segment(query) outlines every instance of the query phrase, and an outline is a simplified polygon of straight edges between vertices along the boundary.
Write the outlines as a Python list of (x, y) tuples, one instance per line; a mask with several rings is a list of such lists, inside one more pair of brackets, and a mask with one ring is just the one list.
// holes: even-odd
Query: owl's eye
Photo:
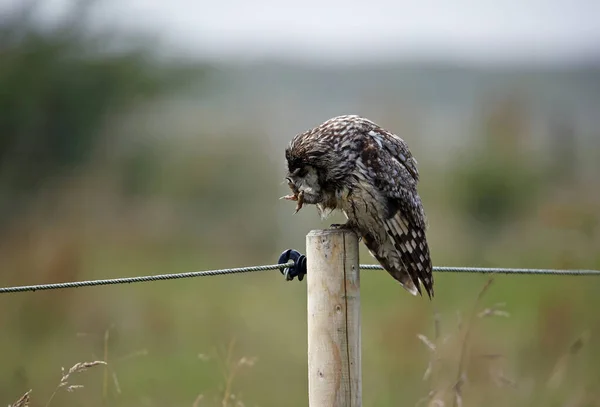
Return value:
[(296, 176), (301, 177), (305, 177), (308, 173), (308, 167), (300, 167), (302, 168), (298, 168), (295, 172), (294, 170)]
[(292, 177), (303, 177), (307, 172), (305, 168), (303, 167), (298, 167), (300, 168), (296, 168), (290, 175)]

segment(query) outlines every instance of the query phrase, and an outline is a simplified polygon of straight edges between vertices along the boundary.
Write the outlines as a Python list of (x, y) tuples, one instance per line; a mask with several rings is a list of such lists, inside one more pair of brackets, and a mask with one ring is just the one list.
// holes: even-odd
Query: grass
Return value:
[[(42, 324), (33, 337), (27, 333), (19, 344), (15, 341), (25, 327), (21, 319), (3, 320), (8, 332), (1, 339), (4, 349), (14, 349), (14, 357), (3, 354), (4, 382), (11, 385), (1, 392), (12, 398), (8, 391), (19, 387), (34, 388), (36, 394), (51, 394), (52, 367), (64, 360), (91, 358), (108, 362), (99, 376), (93, 375), (80, 392), (88, 405), (143, 405), (142, 400), (185, 406), (234, 406), (241, 401), (247, 405), (279, 405), (300, 406), (306, 404), (306, 336), (305, 285), (299, 282), (284, 282), (278, 271), (264, 274), (208, 278), (199, 280), (64, 291), (1, 298), (5, 311), (11, 305), (17, 314), (31, 301), (38, 301), (36, 309), (57, 326)], [(598, 334), (598, 320), (595, 313), (595, 279), (574, 277), (496, 276), (492, 286), (481, 276), (435, 275), (438, 292), (434, 303), (406, 296), (383, 272), (366, 271), (361, 280), (363, 335), (363, 397), (365, 406), (411, 405), (440, 402), (450, 405), (528, 406), (542, 405), (549, 400), (564, 402), (579, 397), (586, 400), (594, 397), (593, 385), (598, 382), (598, 350), (588, 346)], [(121, 262), (123, 255), (106, 255), (101, 268), (117, 275), (131, 275), (130, 269), (152, 273), (166, 270), (159, 257), (155, 264)], [(194, 254), (167, 268), (181, 270), (201, 268), (202, 254)], [(15, 366), (24, 366), (29, 380), (20, 384), (8, 375)], [(60, 400), (62, 405), (77, 405), (77, 398)], [(260, 364), (253, 359), (235, 354), (258, 356)], [(117, 261), (108, 266), (110, 258)]]
[[(225, 351), (215, 350), (213, 356), (199, 354), (197, 358), (205, 362), (215, 360), (223, 378), (224, 386), (220, 396), (217, 394), (212, 397), (213, 400), (222, 399), (210, 405), (225, 407), (245, 407), (242, 396), (234, 391), (234, 380), (242, 369), (254, 366), (258, 358), (244, 356), (238, 359), (234, 355), (235, 340), (231, 340)], [(109, 330), (107, 330), (104, 337), (105, 348), (105, 361), (78, 362), (68, 370), (62, 369), (62, 377), (46, 403), (44, 407), (49, 407), (59, 391), (65, 391), (69, 393), (85, 388), (80, 384), (73, 384), (71, 380), (73, 376), (83, 372), (90, 368), (102, 365), (105, 367), (102, 387), (103, 391), (102, 398), (106, 403), (109, 384), (109, 371), (112, 377), (115, 391), (120, 395), (121, 391), (116, 372), (112, 370), (107, 362)], [(32, 389), (30, 389), (8, 407), (26, 407), (30, 405)], [(192, 403), (192, 407), (199, 407), (207, 405), (205, 394), (199, 393)]]
[[(61, 388), (52, 404), (68, 406), (227, 406), (307, 406), (306, 325), (306, 282), (285, 282), (278, 270), (265, 273), (0, 296), (0, 349), (9, 350), (0, 353), (0, 399), (8, 404), (29, 388), (43, 401), (55, 391), (56, 366), (73, 365), (82, 360), (101, 360), (109, 364), (76, 378), (85, 388), (67, 395)], [(486, 276), (435, 274), (436, 294), (434, 301), (408, 296), (385, 272), (365, 271), (361, 279), (362, 327), (363, 405), (376, 407), (409, 406), (539, 406), (598, 407), (600, 378), (600, 349), (594, 346), (600, 334), (599, 301), (600, 279), (590, 277), (496, 276), (490, 286)], [(96, 220), (94, 213), (33, 218), (23, 229), (6, 234), (0, 245), (3, 285), (11, 285), (141, 275), (273, 263), (284, 248), (303, 248), (305, 231), (324, 226), (310, 210), (290, 218), (291, 207), (262, 206), (282, 191), (273, 191), (258, 196), (251, 212), (270, 215), (261, 219), (215, 211), (199, 219), (192, 235), (180, 225), (164, 229), (163, 224), (186, 221), (158, 209), (178, 207), (170, 202), (140, 218), (132, 216), (135, 206), (122, 214), (111, 212), (110, 220)], [(598, 249), (600, 229), (578, 228), (580, 209), (571, 202), (560, 211), (540, 209), (523, 221), (509, 222), (492, 235), (477, 235), (447, 207), (442, 182), (425, 198), (430, 224), (429, 237), (435, 264), (522, 267), (573, 267), (600, 268)], [(361, 263), (372, 261), (361, 244)], [(439, 179), (432, 173), (423, 180)], [(229, 204), (236, 212), (240, 205)], [(548, 202), (554, 208), (561, 203)]]
[[(101, 365), (107, 365), (107, 363), (103, 361), (95, 361), (91, 362), (79, 362), (74, 365), (67, 371), (62, 367), (62, 376), (58, 384), (45, 404), (45, 407), (49, 407), (57, 393), (63, 390), (67, 392), (72, 392), (84, 388), (84, 386), (80, 384), (73, 384), (70, 382), (71, 376), (81, 373), (90, 368)], [(8, 407), (28, 407), (30, 402), (30, 395), (32, 391), (31, 389), (25, 393), (16, 401)]]
[[(405, 355), (403, 366), (410, 372), (408, 380), (416, 390), (408, 397), (395, 400), (414, 400), (409, 405), (435, 407), (449, 406), (458, 407), (477, 405), (501, 406), (506, 405), (540, 406), (555, 405), (589, 407), (599, 405), (592, 383), (598, 378), (586, 377), (582, 357), (592, 336), (588, 330), (575, 338), (563, 351), (545, 355), (549, 360), (548, 369), (539, 368), (530, 376), (518, 373), (517, 363), (518, 355), (496, 349), (491, 345), (489, 328), (501, 323), (505, 330), (513, 316), (507, 309), (511, 307), (511, 302), (490, 302), (486, 297), (493, 293), (494, 277), (483, 281), (464, 319), (460, 311), (455, 318), (435, 313), (429, 320), (430, 324), (417, 324), (423, 327), (432, 326), (432, 334), (416, 333), (408, 351), (420, 340), (428, 354)], [(198, 382), (196, 387), (206, 389), (188, 398), (187, 402), (180, 398), (172, 405), (224, 407), (245, 407), (248, 400), (259, 398), (255, 393), (247, 394), (249, 378), (241, 375), (245, 369), (256, 368), (257, 357), (237, 356), (237, 341), (233, 339), (224, 346), (218, 346), (208, 353), (198, 353), (195, 358), (200, 363), (197, 367), (205, 369), (209, 374), (221, 378), (211, 384)], [(126, 393), (136, 389), (127, 384), (127, 392), (122, 391), (117, 371), (119, 365), (143, 375), (139, 369), (140, 355), (147, 359), (149, 352), (144, 348), (121, 357), (112, 357), (111, 349), (114, 326), (99, 336), (103, 360), (75, 364), (68, 370), (63, 370), (62, 377), (44, 406), (49, 407), (58, 392), (84, 391), (84, 385), (72, 381), (73, 377), (92, 367), (104, 366), (101, 384), (88, 392), (86, 399), (97, 399), (109, 404), (121, 398), (126, 399)], [(376, 392), (376, 386), (369, 380), (370, 376), (382, 377), (382, 373), (401, 378), (401, 373), (392, 371), (374, 372), (370, 366), (375, 349), (368, 345), (373, 339), (368, 327), (363, 327), (363, 335), (367, 339), (363, 345), (364, 371), (364, 405), (393, 405), (392, 401), (384, 402)], [(30, 390), (10, 406), (29, 406), (31, 394)], [(287, 381), (287, 388), (296, 388), (296, 392), (306, 392), (306, 387)], [(501, 318), (495, 324), (485, 323), (489, 318)], [(390, 352), (384, 341), (380, 352)], [(512, 341), (519, 338), (515, 331), (511, 330)], [(401, 353), (388, 355), (395, 361)], [(291, 400), (289, 405), (302, 405), (297, 401)], [(87, 333), (78, 336), (91, 339)], [(415, 374), (424, 367), (423, 375)], [(65, 398), (62, 405), (71, 405)], [(424, 385), (417, 385), (420, 379)], [(284, 369), (279, 374), (286, 375)]]

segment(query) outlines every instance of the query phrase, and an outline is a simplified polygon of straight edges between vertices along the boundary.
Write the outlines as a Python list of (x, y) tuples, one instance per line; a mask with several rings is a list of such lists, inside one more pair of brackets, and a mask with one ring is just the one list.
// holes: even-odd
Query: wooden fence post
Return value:
[(362, 402), (361, 356), (360, 307), (360, 291), (358, 241), (357, 237), (353, 232), (346, 230), (312, 230), (306, 237), (307, 255), (308, 363), (309, 407), (360, 407)]

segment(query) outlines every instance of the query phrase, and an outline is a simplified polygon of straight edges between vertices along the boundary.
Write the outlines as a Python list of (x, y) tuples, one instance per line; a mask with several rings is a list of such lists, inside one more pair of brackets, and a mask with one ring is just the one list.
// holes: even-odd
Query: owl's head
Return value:
[(329, 207), (329, 202), (335, 197), (336, 191), (343, 186), (344, 180), (348, 179), (350, 168), (348, 161), (337, 149), (325, 140), (317, 138), (314, 133), (304, 133), (294, 138), (286, 150), (286, 157), (288, 169), (286, 180), (293, 193), (297, 195), (302, 192), (304, 203), (309, 204), (323, 204)]
[(332, 206), (338, 192), (344, 190), (352, 180), (351, 174), (355, 168), (360, 143), (362, 127), (373, 124), (355, 115), (347, 115), (333, 118), (312, 129), (297, 135), (293, 138), (285, 152), (288, 168), (286, 179), (295, 196), (303, 193), (304, 203), (325, 206)]
[(295, 195), (302, 193), (304, 203), (309, 204), (318, 204), (324, 200), (323, 182), (325, 181), (325, 175), (326, 169), (316, 165), (317, 163), (307, 157), (299, 157), (294, 155), (293, 148), (291, 147), (286, 150), (286, 155), (288, 170), (286, 177), (287, 184)]

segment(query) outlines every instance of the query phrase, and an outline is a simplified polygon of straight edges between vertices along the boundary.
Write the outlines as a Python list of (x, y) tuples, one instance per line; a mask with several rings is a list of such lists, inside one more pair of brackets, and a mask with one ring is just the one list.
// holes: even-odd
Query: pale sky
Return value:
[[(359, 61), (369, 59), (423, 56), (465, 59), (482, 63), (514, 59), (535, 61), (579, 59), (593, 55), (600, 56), (600, 0), (337, 0), (305, 0), (299, 1), (267, 0), (228, 0), (206, 1), (184, 0), (107, 0), (97, 6), (97, 21), (155, 33), (173, 49), (199, 55), (222, 58), (274, 56), (306, 59)], [(57, 15), (70, 0), (42, 0), (44, 15)], [(0, 0), (0, 6), (9, 6), (23, 0)]]

